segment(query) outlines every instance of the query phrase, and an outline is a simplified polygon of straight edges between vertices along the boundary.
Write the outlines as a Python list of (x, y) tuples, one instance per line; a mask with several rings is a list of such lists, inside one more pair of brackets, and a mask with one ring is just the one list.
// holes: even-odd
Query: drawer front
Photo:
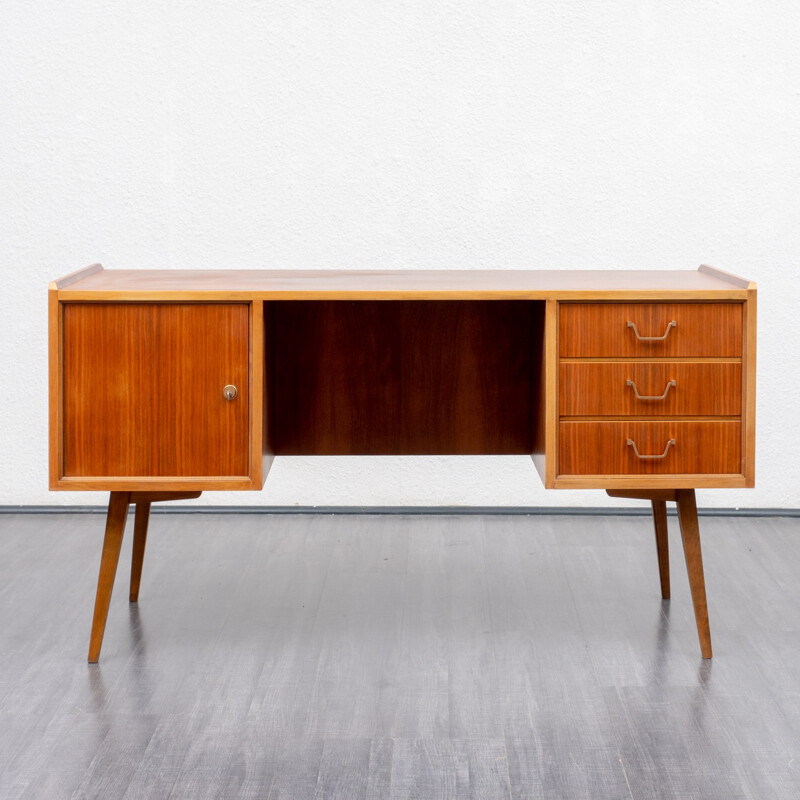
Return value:
[(563, 475), (653, 475), (704, 474), (708, 475), (741, 474), (741, 425), (739, 421), (562, 421), (559, 426), (559, 472)]
[(559, 369), (559, 410), (561, 416), (737, 416), (741, 414), (741, 363), (694, 363), (686, 362), (664, 363), (640, 362), (561, 362)]
[(559, 311), (559, 349), (561, 358), (644, 357), (740, 357), (742, 353), (742, 303), (561, 303)]

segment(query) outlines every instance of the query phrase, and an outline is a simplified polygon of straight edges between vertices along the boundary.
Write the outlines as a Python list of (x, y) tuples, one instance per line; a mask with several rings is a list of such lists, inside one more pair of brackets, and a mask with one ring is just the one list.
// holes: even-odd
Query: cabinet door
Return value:
[[(63, 313), (63, 464), (65, 477), (131, 477), (246, 476), (249, 471), (249, 304), (135, 303), (65, 303)], [(222, 391), (228, 385), (236, 387), (236, 397), (229, 401)]]

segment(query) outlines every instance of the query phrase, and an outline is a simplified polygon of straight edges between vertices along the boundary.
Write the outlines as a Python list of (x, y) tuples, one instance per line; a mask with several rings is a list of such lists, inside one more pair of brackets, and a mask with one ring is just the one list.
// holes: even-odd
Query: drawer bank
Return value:
[(756, 315), (756, 284), (710, 267), (680, 271), (198, 271), (108, 270), (96, 264), (49, 284), (50, 489), (110, 491), (88, 660), (98, 661), (129, 505), (136, 505), (130, 599), (137, 602), (151, 502), (198, 497), (203, 490), (261, 490), (275, 455), (530, 455), (546, 489), (602, 489), (612, 496), (651, 501), (662, 596), (669, 597), (666, 502), (676, 502), (702, 656), (712, 655), (695, 495), (696, 488), (737, 488), (754, 486)]

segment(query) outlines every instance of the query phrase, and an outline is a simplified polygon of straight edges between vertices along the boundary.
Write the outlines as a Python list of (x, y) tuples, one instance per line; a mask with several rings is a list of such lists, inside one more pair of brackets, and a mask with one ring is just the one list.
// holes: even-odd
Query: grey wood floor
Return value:
[(126, 602), (132, 520), (128, 530), (99, 666), (85, 664), (103, 525), (100, 515), (0, 515), (0, 798), (378, 798), (435, 800), (439, 798), (799, 798), (800, 789), (800, 521), (791, 519), (701, 518), (715, 659), (701, 661), (675, 518), (671, 518), (673, 600), (661, 602), (651, 523), (646, 517), (396, 516), (308, 516), (153, 514), (139, 606)]

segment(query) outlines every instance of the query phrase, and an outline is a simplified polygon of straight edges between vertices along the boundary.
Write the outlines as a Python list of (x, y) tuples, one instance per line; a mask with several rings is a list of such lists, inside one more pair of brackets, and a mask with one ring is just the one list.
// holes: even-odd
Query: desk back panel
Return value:
[(269, 417), (275, 455), (531, 454), (537, 412), (543, 315), (540, 301), (278, 301), (269, 303), (267, 345), (271, 353)]

